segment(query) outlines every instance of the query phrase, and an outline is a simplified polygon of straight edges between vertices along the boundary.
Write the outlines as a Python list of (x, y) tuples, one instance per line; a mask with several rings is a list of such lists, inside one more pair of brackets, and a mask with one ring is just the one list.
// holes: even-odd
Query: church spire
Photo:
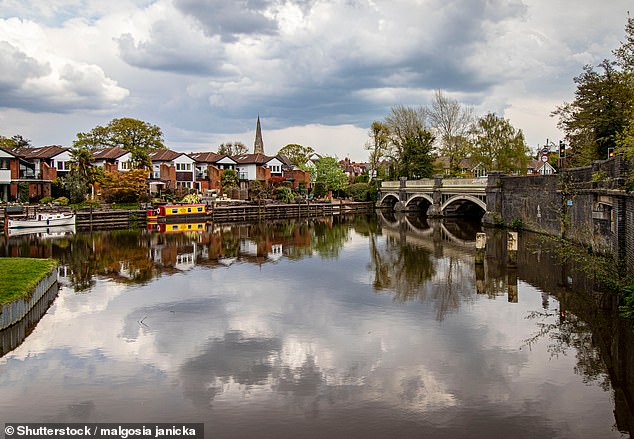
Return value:
[(256, 130), (256, 134), (254, 146), (254, 154), (260, 154), (264, 155), (264, 146), (262, 138), (260, 119), (259, 114), (258, 114)]

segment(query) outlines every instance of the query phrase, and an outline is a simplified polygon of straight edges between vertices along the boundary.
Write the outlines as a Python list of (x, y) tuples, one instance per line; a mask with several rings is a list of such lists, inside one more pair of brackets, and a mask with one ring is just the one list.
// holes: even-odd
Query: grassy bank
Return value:
[(57, 263), (53, 260), (49, 259), (17, 258), (0, 258), (0, 304), (9, 303), (16, 299), (27, 295), (32, 292), (37, 285), (39, 281), (48, 275)]

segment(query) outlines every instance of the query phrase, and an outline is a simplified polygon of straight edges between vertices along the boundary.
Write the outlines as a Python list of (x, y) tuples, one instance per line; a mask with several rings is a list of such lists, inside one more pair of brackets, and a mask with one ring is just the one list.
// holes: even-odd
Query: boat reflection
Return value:
[(75, 233), (76, 229), (74, 224), (70, 225), (61, 226), (41, 227), (23, 228), (11, 229), (7, 229), (6, 233), (8, 237), (25, 236), (30, 236), (45, 239), (50, 239), (66, 237)]

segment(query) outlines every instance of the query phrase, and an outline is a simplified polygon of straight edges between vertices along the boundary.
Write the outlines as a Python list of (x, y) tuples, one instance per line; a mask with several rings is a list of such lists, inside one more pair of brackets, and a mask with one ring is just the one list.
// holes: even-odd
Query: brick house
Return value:
[(152, 162), (152, 170), (149, 176), (149, 180), (151, 191), (153, 191), (153, 187), (161, 186), (166, 189), (170, 189), (175, 190), (179, 189), (184, 190), (196, 189), (195, 181), (195, 162), (193, 158), (186, 154), (167, 149), (150, 152), (149, 156)]
[(190, 153), (189, 156), (195, 161), (196, 175), (196, 188), (201, 191), (210, 190), (221, 190), (221, 176), (223, 171), (227, 169), (235, 170), (237, 162), (229, 156), (218, 154), (211, 152), (200, 152), (196, 153)]

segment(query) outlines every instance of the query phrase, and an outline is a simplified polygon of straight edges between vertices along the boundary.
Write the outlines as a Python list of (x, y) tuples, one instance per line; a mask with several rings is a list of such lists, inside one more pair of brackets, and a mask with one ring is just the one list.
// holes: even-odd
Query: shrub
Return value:
[(41, 199), (39, 201), (40, 204), (48, 204), (52, 202), (53, 200), (53, 198), (49, 196)]
[(281, 186), (276, 189), (276, 196), (278, 200), (283, 201), (289, 203), (293, 201), (294, 200), (294, 196), (290, 188), (282, 186)]
[(55, 204), (57, 204), (63, 206), (68, 206), (69, 202), (69, 200), (67, 197), (63, 197), (63, 196), (53, 200), (54, 205)]
[(366, 183), (358, 183), (348, 186), (345, 190), (345, 195), (350, 198), (354, 201), (358, 201), (360, 202), (369, 200), (369, 185)]
[(181, 202), (184, 203), (189, 204), (193, 204), (200, 203), (200, 196), (196, 193), (191, 193), (182, 198)]
[(317, 182), (314, 187), (313, 192), (314, 196), (318, 198), (325, 196), (328, 192), (325, 185), (321, 182)]

